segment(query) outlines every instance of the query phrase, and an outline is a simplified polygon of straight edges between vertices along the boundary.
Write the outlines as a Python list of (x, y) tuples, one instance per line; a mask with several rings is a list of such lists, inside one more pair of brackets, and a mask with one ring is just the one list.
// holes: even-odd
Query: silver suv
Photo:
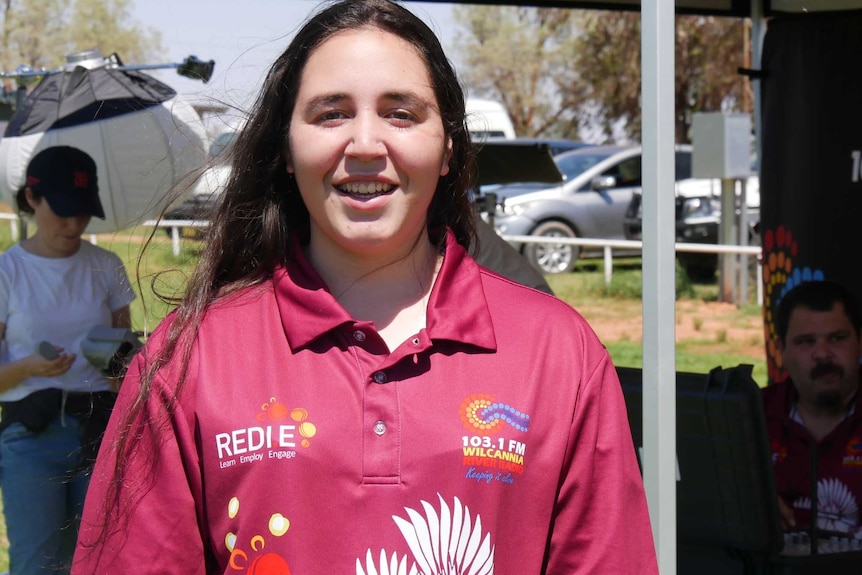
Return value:
[[(579, 149), (557, 155), (553, 159), (564, 176), (564, 181), (557, 184), (526, 183), (503, 186), (494, 189), (498, 202), (493, 223), (498, 233), (505, 236), (539, 236), (553, 238), (625, 239), (624, 218), (634, 196), (641, 193), (641, 164), (642, 150), (640, 146), (599, 146)], [(548, 274), (571, 272), (578, 258), (601, 256), (601, 248), (585, 248), (563, 243), (528, 243), (510, 242), (518, 249), (542, 272)], [(691, 177), (691, 146), (676, 147), (677, 180)], [(614, 250), (614, 255), (640, 255), (640, 250), (632, 251)]]

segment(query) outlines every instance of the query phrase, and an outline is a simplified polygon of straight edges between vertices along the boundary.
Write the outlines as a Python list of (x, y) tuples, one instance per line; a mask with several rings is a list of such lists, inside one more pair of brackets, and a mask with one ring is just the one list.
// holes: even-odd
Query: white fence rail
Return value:
[[(613, 249), (634, 250), (642, 250), (642, 242), (634, 240), (619, 240), (603, 239), (526, 236), (514, 236), (504, 235), (503, 238), (509, 241), (524, 243), (544, 243), (576, 245), (584, 247), (603, 248), (604, 280), (606, 285), (610, 284), (613, 272)], [(757, 264), (757, 279), (762, 276), (761, 248), (757, 246), (747, 246), (693, 243), (675, 243), (676, 252), (689, 252), (715, 254), (734, 254), (742, 256), (743, 269), (747, 268), (746, 261), (748, 256), (755, 256)], [(177, 257), (181, 252), (182, 228), (205, 228), (210, 225), (208, 221), (194, 220), (147, 220), (141, 225), (145, 226), (170, 229), (173, 254)], [(19, 237), (18, 215), (10, 213), (0, 213), (0, 218), (10, 221), (12, 241), (17, 241)], [(756, 281), (756, 298), (759, 305), (763, 302), (762, 286), (760, 281)], [(91, 240), (94, 244), (97, 238), (91, 235)]]
[[(604, 280), (606, 285), (610, 284), (613, 271), (612, 249), (642, 250), (642, 242), (638, 240), (622, 240), (578, 238), (528, 236), (502, 235), (505, 240), (521, 243), (562, 244), (603, 248), (604, 272)], [(758, 246), (748, 246), (717, 244), (693, 243), (675, 243), (676, 252), (686, 252), (716, 254), (734, 254), (742, 256), (742, 270), (747, 269), (747, 257), (753, 255), (756, 259), (757, 272), (756, 278), (762, 277), (762, 249)], [(762, 285), (760, 281), (756, 281), (756, 298), (758, 305), (762, 305), (763, 301)], [(745, 292), (745, 282), (742, 282), (741, 291)], [(741, 274), (743, 278), (747, 275)]]
[(201, 229), (209, 227), (209, 221), (195, 220), (148, 220), (142, 223), (143, 226), (163, 228), (170, 228), (171, 232), (172, 246), (174, 256), (179, 256), (181, 249), (180, 238), (181, 240), (181, 230), (184, 228), (196, 228)]

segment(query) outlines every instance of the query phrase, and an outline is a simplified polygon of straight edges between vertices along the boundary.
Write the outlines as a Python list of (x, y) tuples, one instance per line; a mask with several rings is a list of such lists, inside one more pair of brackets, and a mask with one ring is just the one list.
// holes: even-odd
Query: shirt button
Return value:
[(374, 372), (373, 377), (374, 381), (379, 384), (386, 383), (387, 379), (387, 377), (385, 373), (381, 371), (379, 371), (375, 373)]
[(374, 431), (378, 436), (382, 436), (386, 431), (386, 426), (384, 422), (382, 421), (377, 421), (374, 426)]
[(353, 336), (355, 340), (359, 342), (363, 342), (366, 338), (366, 336), (364, 332), (360, 330), (357, 330), (353, 332)]

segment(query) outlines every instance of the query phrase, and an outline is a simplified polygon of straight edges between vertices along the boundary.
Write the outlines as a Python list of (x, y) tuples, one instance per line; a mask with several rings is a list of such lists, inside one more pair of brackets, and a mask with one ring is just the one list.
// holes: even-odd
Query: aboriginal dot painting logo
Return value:
[(776, 319), (773, 314), (785, 294), (801, 283), (811, 281), (820, 281), (825, 280), (823, 270), (800, 266), (793, 261), (798, 256), (799, 246), (792, 236), (791, 231), (782, 226), (766, 230), (763, 239), (764, 326), (767, 351), (767, 366), (769, 379), (773, 381), (783, 381), (788, 375), (782, 364), (782, 360), (778, 345), (778, 337)]
[[(229, 565), (232, 570), (243, 572), (247, 575), (291, 575), (291, 571), (286, 560), (276, 553), (263, 553), (267, 542), (264, 535), (257, 534), (251, 537), (248, 543), (247, 551), (238, 545), (238, 538), (234, 533), (228, 532), (224, 539), (226, 547), (230, 554)], [(270, 518), (267, 526), (270, 535), (276, 538), (284, 536), (290, 528), (290, 521), (280, 513), (273, 513)], [(228, 517), (233, 520), (238, 516), (240, 509), (240, 503), (238, 498), (234, 497), (228, 503)]]
[(858, 436), (851, 437), (846, 446), (845, 453), (842, 464), (845, 467), (854, 468), (854, 470), (859, 470), (862, 466), (862, 437)]
[(314, 423), (308, 421), (308, 411), (301, 407), (290, 409), (274, 397), (271, 397), (268, 402), (264, 403), (256, 417), (258, 421), (265, 422), (277, 422), (289, 419), (297, 423), (297, 429), (301, 437), (300, 445), (307, 448), (310, 444), (309, 440), (316, 435), (317, 429)]
[(528, 430), (530, 422), (530, 416), (509, 405), (496, 401), (491, 395), (475, 394), (467, 398), (460, 407), (461, 418), (466, 428), (480, 435), (488, 435), (497, 433), (506, 425), (523, 432)]
[(771, 446), (772, 455), (772, 459), (773, 463), (781, 462), (785, 460), (787, 456), (787, 448), (778, 441), (772, 441)]

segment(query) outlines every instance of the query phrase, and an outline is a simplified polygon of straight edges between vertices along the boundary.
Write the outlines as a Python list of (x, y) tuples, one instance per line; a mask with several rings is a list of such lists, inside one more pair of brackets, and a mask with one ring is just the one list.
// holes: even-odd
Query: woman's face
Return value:
[(413, 46), (392, 34), (372, 27), (335, 34), (312, 52), (303, 70), (289, 133), (288, 171), (294, 174), (303, 200), (310, 214), (312, 251), (320, 255), (331, 254), (373, 259), (392, 257), (408, 252), (425, 228), (426, 214), (440, 177), (447, 174), (451, 141), (444, 133), (443, 124), (425, 62)]
[(38, 228), (32, 238), (38, 244), (40, 255), (51, 257), (67, 257), (75, 254), (79, 249), (82, 235), (92, 216), (61, 217), (55, 214), (45, 198), (34, 199), (28, 187), (25, 193), (27, 201), (34, 211), (34, 219)]

